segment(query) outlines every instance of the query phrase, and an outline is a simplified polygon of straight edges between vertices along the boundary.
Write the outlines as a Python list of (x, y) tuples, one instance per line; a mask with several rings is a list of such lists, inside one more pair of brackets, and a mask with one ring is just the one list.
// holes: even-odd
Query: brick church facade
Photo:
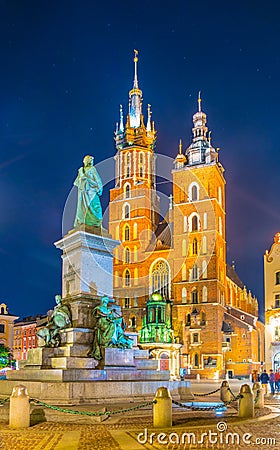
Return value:
[(259, 370), (264, 357), (264, 326), (258, 319), (258, 301), (246, 288), (239, 278), (233, 266), (226, 263), (226, 216), (224, 168), (219, 161), (218, 152), (212, 145), (206, 122), (207, 116), (202, 110), (200, 94), (198, 100), (198, 111), (193, 115), (192, 142), (184, 152), (181, 140), (170, 171), (172, 187), (167, 214), (162, 218), (160, 211), (160, 196), (156, 189), (156, 131), (149, 104), (146, 122), (142, 110), (142, 92), (139, 87), (137, 73), (138, 56), (136, 51), (134, 61), (134, 82), (129, 94), (129, 109), (125, 120), (121, 106), (120, 117), (115, 134), (116, 149), (115, 162), (115, 186), (110, 192), (109, 230), (113, 238), (121, 242), (114, 255), (114, 295), (121, 305), (130, 330), (137, 331), (141, 329), (146, 303), (153, 292), (160, 292), (172, 309), (172, 326), (174, 330), (174, 342), (181, 343), (180, 366), (195, 374), (212, 378), (227, 374), (231, 376), (247, 376), (255, 369)]

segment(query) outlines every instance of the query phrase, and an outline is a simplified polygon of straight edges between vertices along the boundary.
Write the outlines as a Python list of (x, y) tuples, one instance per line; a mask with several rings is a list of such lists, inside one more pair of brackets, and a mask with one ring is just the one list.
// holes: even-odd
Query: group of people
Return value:
[(252, 378), (252, 382), (260, 382), (264, 391), (266, 396), (268, 393), (268, 383), (270, 386), (270, 393), (274, 396), (275, 392), (280, 393), (280, 369), (279, 369), (275, 372), (271, 369), (270, 368), (269, 375), (265, 369), (264, 369), (262, 373), (258, 375), (257, 370), (253, 371)]

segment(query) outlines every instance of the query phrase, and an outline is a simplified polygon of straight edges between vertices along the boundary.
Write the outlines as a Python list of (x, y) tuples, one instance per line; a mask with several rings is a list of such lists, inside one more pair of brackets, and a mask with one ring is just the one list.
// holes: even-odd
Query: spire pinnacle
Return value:
[(151, 110), (151, 106), (152, 105), (148, 104), (148, 116), (146, 129), (147, 131), (151, 131), (151, 116), (152, 114)]
[(119, 131), (122, 132), (124, 131), (123, 114), (123, 109), (121, 104), (120, 106), (120, 120)]
[(180, 139), (179, 142), (179, 154), (182, 154), (182, 139)]
[(134, 86), (133, 84), (134, 89), (137, 89), (138, 87), (137, 70), (138, 54), (138, 50), (135, 50), (134, 48)]
[(201, 112), (201, 101), (202, 103), (201, 95), (201, 91), (199, 91), (198, 94), (198, 111)]
[(208, 136), (208, 140), (210, 147), (211, 145), (211, 135), (212, 131), (209, 131)]

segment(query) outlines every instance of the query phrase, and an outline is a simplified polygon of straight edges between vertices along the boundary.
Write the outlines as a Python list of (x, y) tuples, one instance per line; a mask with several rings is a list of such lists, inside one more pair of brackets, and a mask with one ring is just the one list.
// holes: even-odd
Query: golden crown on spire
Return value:
[(138, 55), (137, 57), (138, 53), (138, 50), (135, 50), (134, 48), (134, 62), (138, 62)]

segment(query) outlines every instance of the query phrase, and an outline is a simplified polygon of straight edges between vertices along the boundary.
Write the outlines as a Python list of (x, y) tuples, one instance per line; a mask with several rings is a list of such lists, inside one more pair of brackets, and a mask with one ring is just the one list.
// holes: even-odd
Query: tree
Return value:
[(15, 361), (13, 358), (13, 356), (9, 348), (4, 346), (3, 344), (0, 344), (0, 368), (9, 367), (14, 367), (15, 365)]

